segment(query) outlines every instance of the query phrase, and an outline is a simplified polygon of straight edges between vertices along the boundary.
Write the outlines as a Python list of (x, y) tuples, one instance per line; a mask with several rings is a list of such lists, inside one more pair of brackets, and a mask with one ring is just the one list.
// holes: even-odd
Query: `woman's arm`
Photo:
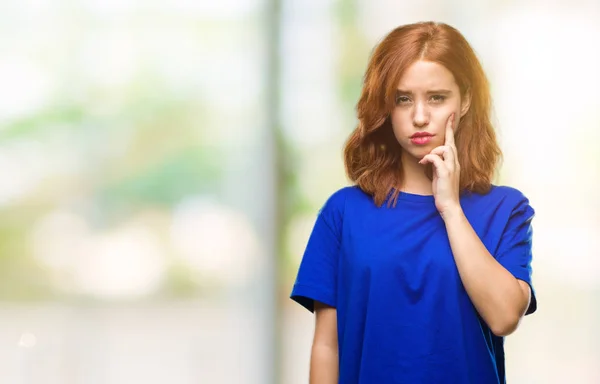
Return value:
[(525, 314), (531, 300), (531, 290), (527, 283), (516, 278), (490, 254), (468, 221), (461, 207), (459, 190), (460, 182), (460, 165), (458, 161), (458, 152), (454, 139), (455, 112), (448, 118), (445, 136), (445, 145), (437, 147), (419, 161), (419, 165), (432, 163), (435, 169), (432, 185), (436, 206), (445, 223), (450, 244), (461, 280), (470, 298), (478, 312), (495, 335), (502, 336), (508, 335), (516, 329), (521, 318)]
[(337, 322), (337, 312), (335, 308), (328, 306), (317, 301), (314, 302), (316, 322), (310, 362), (310, 384), (338, 384), (338, 378), (339, 362), (338, 353)]
[(531, 291), (529, 286), (526, 282), (517, 279), (490, 254), (468, 221), (461, 208), (456, 208), (455, 210), (449, 211), (443, 216), (455, 261), (463, 284), (472, 302), (493, 333), (499, 336), (505, 336), (513, 332), (517, 327), (520, 320), (528, 308), (531, 298)]

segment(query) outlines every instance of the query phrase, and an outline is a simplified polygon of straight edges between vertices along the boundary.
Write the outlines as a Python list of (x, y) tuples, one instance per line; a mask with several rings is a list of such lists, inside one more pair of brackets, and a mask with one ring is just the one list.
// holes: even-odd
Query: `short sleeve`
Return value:
[(338, 193), (330, 197), (319, 212), (310, 236), (301, 261), (290, 298), (314, 313), (314, 300), (336, 308), (337, 296), (337, 284), (338, 254), (340, 249), (343, 203)]
[(535, 213), (534, 209), (530, 205), (528, 200), (525, 196), (521, 195), (516, 205), (513, 209), (509, 217), (508, 222), (503, 232), (496, 255), (496, 260), (517, 278), (528, 283), (531, 289), (531, 302), (525, 314), (527, 315), (535, 312), (537, 308), (537, 302), (534, 288), (532, 282), (532, 240), (533, 232), (532, 223)]

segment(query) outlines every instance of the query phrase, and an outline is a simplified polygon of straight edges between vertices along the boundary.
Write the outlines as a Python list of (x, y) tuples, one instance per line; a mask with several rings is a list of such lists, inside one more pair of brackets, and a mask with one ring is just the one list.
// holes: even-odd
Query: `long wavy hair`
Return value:
[(463, 98), (470, 94), (471, 101), (469, 110), (461, 119), (454, 136), (460, 165), (460, 192), (486, 193), (490, 190), (496, 167), (503, 156), (490, 118), (491, 108), (490, 86), (481, 64), (472, 48), (460, 32), (447, 24), (432, 22), (422, 22), (398, 27), (392, 31), (376, 46), (371, 55), (363, 81), (363, 88), (356, 107), (358, 124), (345, 143), (344, 160), (347, 176), (365, 192), (372, 196), (379, 207), (388, 199), (389, 204), (395, 205), (403, 179), (401, 160), (402, 149), (393, 133), (390, 116), (395, 104), (396, 88), (405, 70), (416, 61), (425, 60), (441, 64), (452, 73)]

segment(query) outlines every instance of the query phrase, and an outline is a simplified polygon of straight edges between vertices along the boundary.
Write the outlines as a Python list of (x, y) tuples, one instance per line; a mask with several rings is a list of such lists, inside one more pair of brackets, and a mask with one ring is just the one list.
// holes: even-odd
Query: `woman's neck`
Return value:
[(431, 173), (432, 169), (432, 164), (422, 165), (418, 164), (418, 159), (404, 153), (401, 162), (403, 169), (403, 182), (401, 187), (401, 191), (421, 195), (432, 195), (433, 193), (431, 179), (427, 177), (427, 168)]

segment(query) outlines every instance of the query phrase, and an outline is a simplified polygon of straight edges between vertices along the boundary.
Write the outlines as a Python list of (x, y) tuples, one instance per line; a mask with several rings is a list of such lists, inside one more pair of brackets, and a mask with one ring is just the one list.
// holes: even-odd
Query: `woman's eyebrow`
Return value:
[[(431, 90), (427, 91), (427, 94), (451, 94), (452, 92), (451, 90), (443, 89), (438, 89), (434, 90)], [(397, 94), (406, 94), (411, 95), (414, 93), (411, 91), (407, 90), (397, 89)]]

